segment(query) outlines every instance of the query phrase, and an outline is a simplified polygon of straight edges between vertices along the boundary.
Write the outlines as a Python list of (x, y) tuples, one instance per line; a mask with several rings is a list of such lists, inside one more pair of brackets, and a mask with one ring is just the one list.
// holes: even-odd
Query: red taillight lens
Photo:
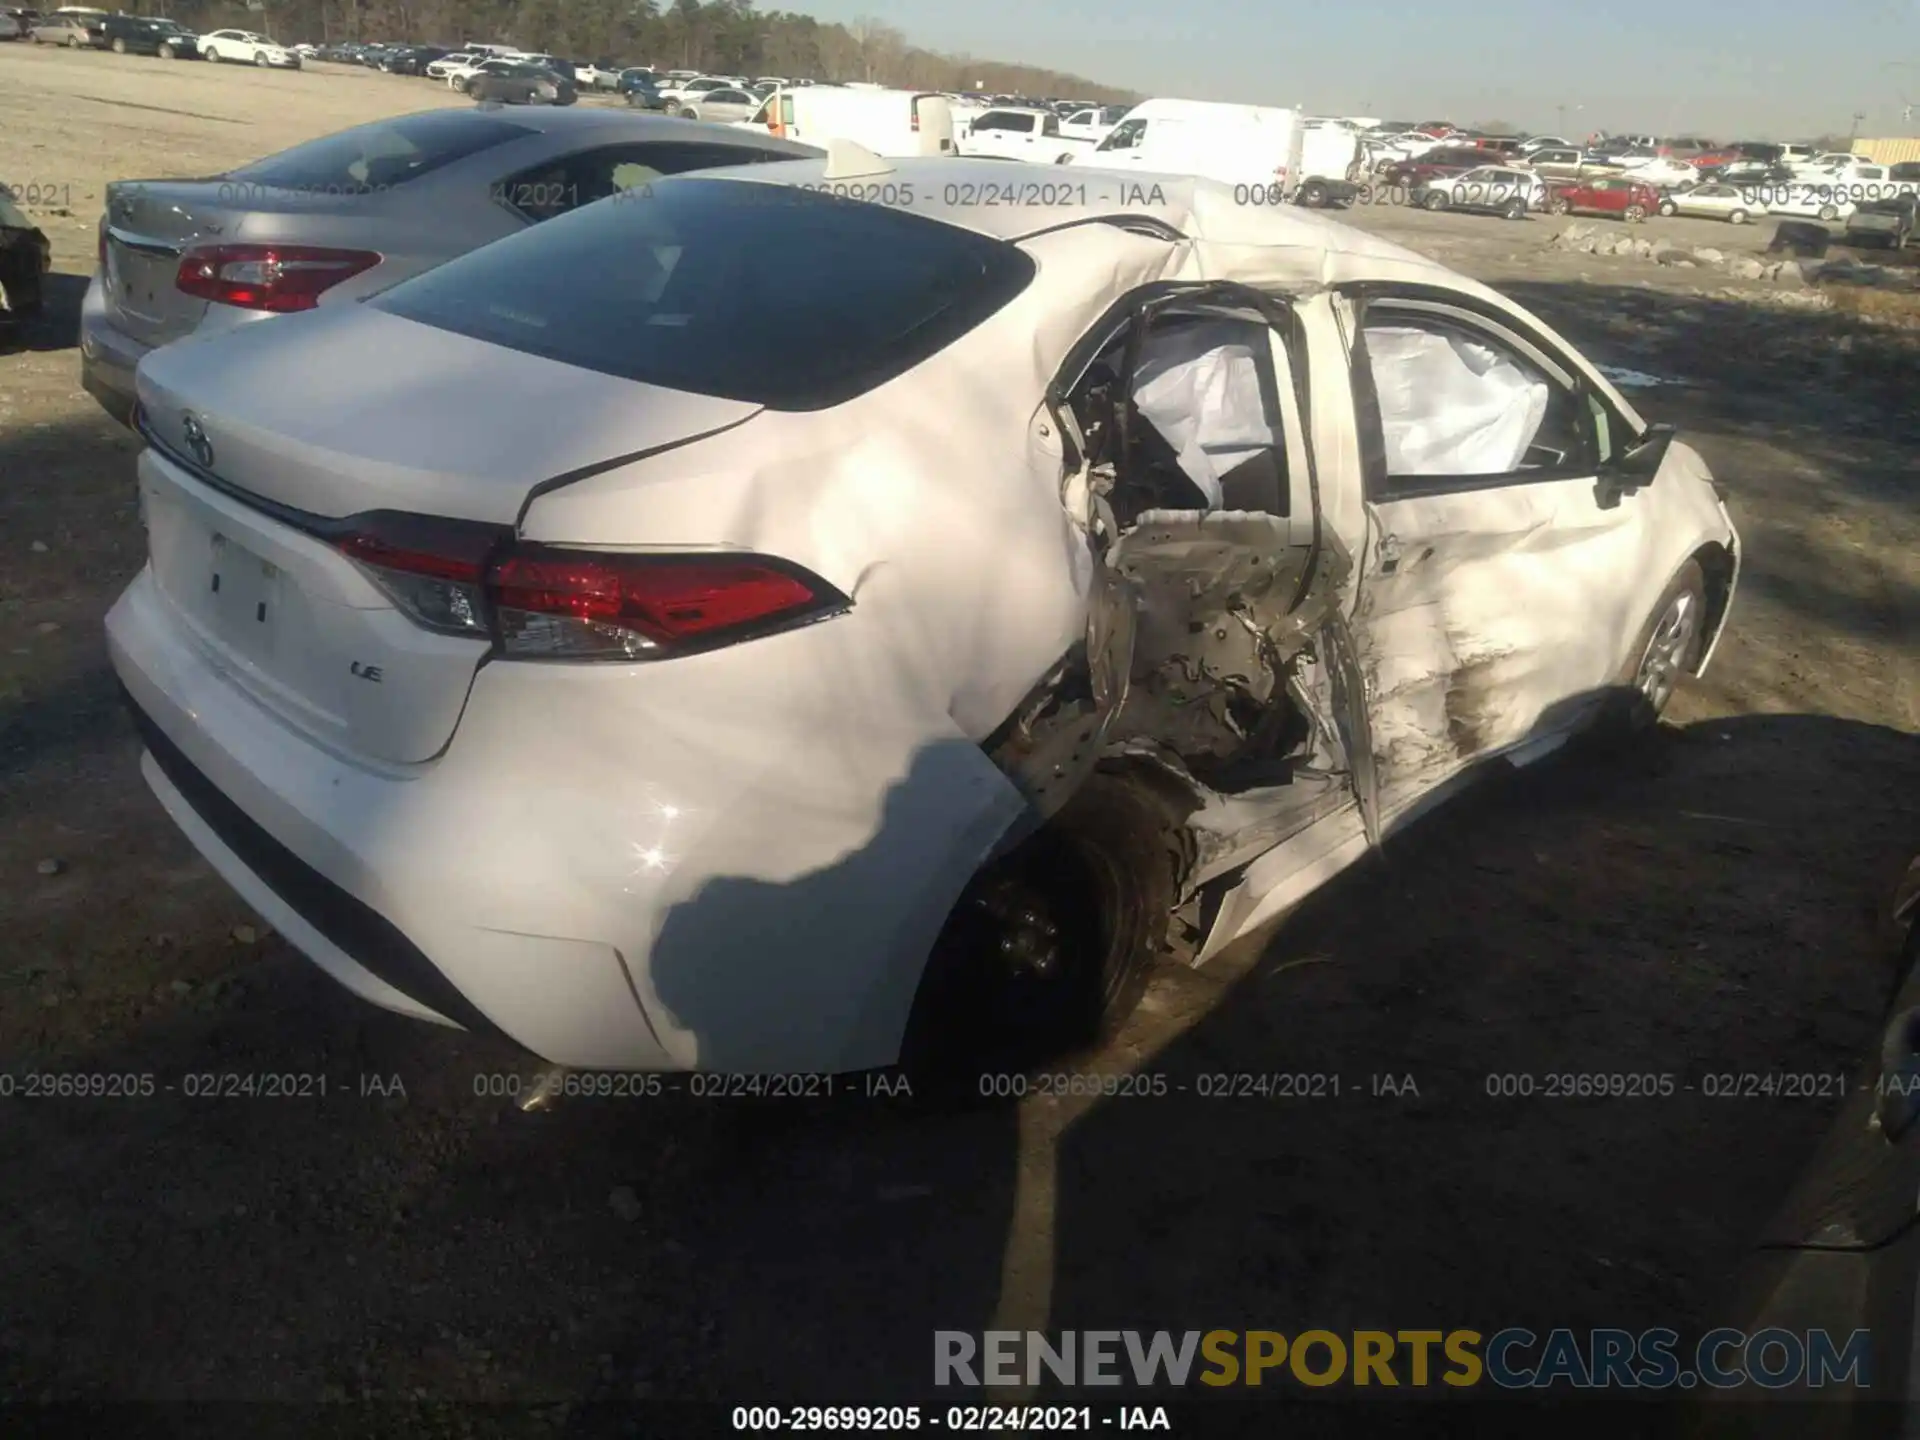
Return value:
[(917, 134), (921, 128), (921, 119), (919, 109), (919, 103), (916, 99), (911, 105), (910, 120), (910, 131)]
[(621, 555), (524, 545), (504, 554), (490, 567), (486, 589), (498, 619), (502, 647), (510, 657), (568, 659), (647, 659), (723, 643), (837, 612), (848, 600), (820, 579), (784, 562), (757, 555)]
[(438, 632), (484, 637), (491, 633), (482, 580), (488, 556), (510, 539), (511, 532), (502, 527), (391, 512), (357, 516), (350, 531), (331, 536), (333, 545), (359, 565), (410, 620)]
[(379, 253), (318, 247), (238, 244), (190, 248), (183, 256), (175, 281), (180, 291), (209, 301), (273, 313), (287, 313), (313, 309), (324, 291), (381, 263)]
[(615, 554), (539, 545), (516, 545), (506, 527), (387, 512), (356, 517), (350, 531), (329, 537), (412, 621), (436, 632), (497, 639), (508, 658), (568, 660), (643, 660), (718, 646), (839, 612), (851, 603), (838, 590), (803, 569), (769, 557), (750, 554)]

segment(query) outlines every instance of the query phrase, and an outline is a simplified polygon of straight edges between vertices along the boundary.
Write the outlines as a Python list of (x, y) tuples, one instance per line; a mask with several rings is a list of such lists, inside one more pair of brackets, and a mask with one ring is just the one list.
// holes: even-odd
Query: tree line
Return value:
[(834, 81), (867, 81), (917, 89), (1005, 93), (1122, 103), (1141, 98), (1128, 91), (1039, 66), (938, 52), (911, 45), (899, 29), (874, 18), (827, 24), (805, 14), (755, 10), (751, 0), (450, 0), (256, 0), (247, 6), (177, 0), (161, 12), (204, 30), (229, 26), (263, 30), (284, 43), (374, 41), (456, 45), (464, 41), (490, 41), (574, 59)]

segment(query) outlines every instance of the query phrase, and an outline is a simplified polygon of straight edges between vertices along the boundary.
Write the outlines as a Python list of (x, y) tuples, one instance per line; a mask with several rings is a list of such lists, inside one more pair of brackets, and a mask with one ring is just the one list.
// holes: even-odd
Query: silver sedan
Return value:
[(683, 118), (725, 123), (749, 119), (757, 112), (766, 98), (744, 88), (728, 88), (688, 94), (676, 106), (673, 112)]
[(189, 334), (228, 329), (277, 315), (365, 297), (470, 250), (664, 174), (821, 154), (812, 147), (718, 125), (698, 126), (630, 111), (480, 108), (435, 110), (379, 121), (329, 135), (209, 179), (124, 181), (109, 184), (99, 229), (98, 268), (84, 300), (81, 329), (82, 385), (123, 424), (131, 417), (134, 367), (148, 351)]

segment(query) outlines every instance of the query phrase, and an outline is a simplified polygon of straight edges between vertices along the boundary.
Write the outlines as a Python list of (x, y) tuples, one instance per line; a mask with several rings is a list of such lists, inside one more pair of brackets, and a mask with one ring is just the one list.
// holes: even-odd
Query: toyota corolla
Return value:
[(880, 159), (844, 144), (819, 159), (663, 179), (460, 257), (370, 299), (156, 349), (138, 367), (139, 483), (151, 558), (109, 615), (110, 651), (145, 741), (144, 773), (164, 807), (233, 887), (305, 954), (360, 997), (417, 1018), (503, 1034), (551, 1063), (579, 1068), (837, 1071), (1037, 1051), (1090, 1038), (1124, 1018), (1157, 958), (1198, 965), (1258, 931), (1495, 757), (1524, 764), (1593, 723), (1645, 724), (1710, 656), (1735, 591), (1739, 542), (1706, 466), (1542, 322), (1484, 285), (1315, 213), (1248, 209), (1215, 183), (1080, 171), (1048, 209), (977, 203), (1005, 180), (993, 161)]

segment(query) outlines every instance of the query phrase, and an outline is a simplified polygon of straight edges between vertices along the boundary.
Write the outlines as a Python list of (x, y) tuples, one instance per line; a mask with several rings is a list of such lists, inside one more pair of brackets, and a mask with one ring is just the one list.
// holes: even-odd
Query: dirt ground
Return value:
[[(0, 179), (29, 197), (55, 245), (54, 313), (25, 350), (0, 357), (0, 934), (0, 1070), (150, 1073), (177, 1092), (130, 1100), (0, 1100), (0, 1395), (31, 1398), (837, 1401), (926, 1398), (934, 1329), (1683, 1326), (1704, 1313), (1833, 1112), (1817, 1102), (1702, 1098), (1572, 1101), (1490, 1099), (1488, 1074), (1810, 1072), (1849, 1068), (1870, 1040), (1889, 977), (1873, 919), (1891, 870), (1920, 840), (1920, 528), (1915, 335), (1761, 303), (1769, 287), (1544, 248), (1557, 223), (1366, 209), (1352, 217), (1518, 294), (1601, 361), (1664, 378), (1637, 401), (1680, 426), (1730, 488), (1748, 559), (1730, 630), (1710, 677), (1683, 693), (1659, 737), (1632, 757), (1579, 755), (1487, 784), (1315, 898), (1259, 954), (1159, 977), (1127, 1035), (1078, 1069), (1164, 1071), (1175, 1093), (1159, 1099), (1041, 1100), (952, 1114), (874, 1102), (581, 1101), (532, 1117), (475, 1095), (476, 1078), (525, 1065), (486, 1043), (373, 1012), (334, 987), (247, 913), (169, 824), (142, 784), (102, 647), (101, 616), (143, 558), (130, 474), (134, 446), (80, 390), (73, 327), (105, 181), (214, 171), (355, 121), (453, 100), (434, 84), (330, 67), (265, 73), (0, 45)], [(1201, 1100), (1178, 1085), (1223, 1071), (1339, 1074), (1338, 1100)], [(184, 1099), (186, 1075), (260, 1071), (327, 1076), (326, 1099)], [(1678, 220), (1647, 233), (1758, 248), (1769, 232)], [(1371, 1075), (1412, 1076), (1418, 1095), (1374, 1098)]]

